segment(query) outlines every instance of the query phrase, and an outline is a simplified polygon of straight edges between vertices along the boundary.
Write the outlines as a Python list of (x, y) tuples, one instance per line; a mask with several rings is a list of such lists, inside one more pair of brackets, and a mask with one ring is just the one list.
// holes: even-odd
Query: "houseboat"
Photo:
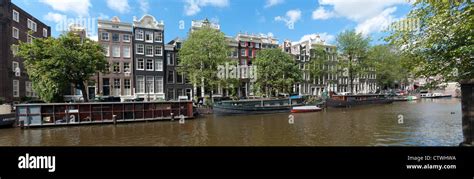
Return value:
[(361, 94), (357, 95), (331, 95), (329, 99), (326, 100), (326, 106), (331, 107), (349, 107), (358, 105), (375, 104), (385, 104), (392, 103), (394, 99), (391, 99), (382, 94)]
[(317, 112), (322, 110), (323, 109), (317, 106), (297, 106), (292, 108), (291, 113), (304, 113), (313, 112)]
[(300, 106), (304, 105), (303, 98), (285, 98), (283, 99), (252, 99), (248, 100), (228, 101), (221, 101), (214, 104), (213, 108), (214, 114), (220, 115), (245, 114), (259, 114), (268, 113), (289, 112), (295, 106)]
[(424, 93), (419, 95), (421, 96), (419, 97), (424, 98), (439, 98), (452, 97), (452, 95), (439, 93)]
[(192, 102), (190, 101), (165, 101), (163, 102), (105, 102), (83, 103), (55, 103), (33, 104), (21, 104), (16, 106), (16, 116), (18, 127), (36, 127), (53, 126), (76, 125), (95, 124), (129, 122), (167, 120), (182, 118), (194, 118)]
[(13, 127), (16, 120), (14, 111), (13, 113), (12, 110), (12, 106), (8, 105), (0, 105), (0, 127), (4, 128), (5, 127)]

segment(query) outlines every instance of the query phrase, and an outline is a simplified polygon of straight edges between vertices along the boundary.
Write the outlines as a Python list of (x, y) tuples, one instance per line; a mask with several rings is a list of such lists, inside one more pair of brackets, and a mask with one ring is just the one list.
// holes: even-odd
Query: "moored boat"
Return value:
[(326, 105), (329, 107), (349, 107), (358, 105), (375, 104), (385, 104), (392, 103), (393, 99), (388, 98), (384, 95), (380, 94), (361, 94), (357, 95), (333, 95), (326, 101)]
[(289, 98), (285, 98), (283, 99), (256, 99), (248, 100), (228, 101), (224, 101), (216, 102), (213, 107), (213, 112), (218, 115), (241, 114), (261, 114), (268, 113), (289, 112), (295, 106), (303, 106), (303, 99), (299, 98), (295, 99)]
[(315, 112), (320, 111), (323, 109), (316, 106), (297, 106), (292, 108), (291, 113), (300, 113)]
[(16, 113), (10, 113), (8, 114), (0, 114), (0, 127), (13, 127), (16, 121), (15, 114)]
[(425, 94), (421, 94), (420, 97), (423, 98), (439, 98), (452, 97), (452, 95), (439, 93), (423, 93)]

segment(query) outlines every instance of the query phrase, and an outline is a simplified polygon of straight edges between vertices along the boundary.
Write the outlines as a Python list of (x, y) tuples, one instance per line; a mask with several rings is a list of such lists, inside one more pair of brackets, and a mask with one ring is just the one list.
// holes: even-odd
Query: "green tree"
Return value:
[(187, 40), (183, 42), (183, 45), (179, 52), (181, 60), (180, 66), (177, 70), (186, 74), (192, 83), (200, 87), (203, 87), (208, 89), (211, 100), (213, 91), (222, 80), (218, 78), (217, 71), (219, 65), (223, 65), (229, 61), (228, 56), (229, 49), (223, 33), (208, 26), (204, 26), (200, 29), (190, 33)]
[[(340, 51), (343, 58), (342, 58), (340, 63), (341, 67), (347, 69), (347, 75), (349, 79), (349, 91), (354, 93), (354, 87), (353, 83), (355, 78), (359, 75), (363, 74), (365, 69), (367, 69), (368, 63), (363, 63), (363, 60), (366, 58), (369, 45), (370, 38), (364, 37), (361, 33), (357, 33), (353, 30), (347, 30), (349, 31), (344, 31), (337, 35), (336, 40), (338, 48)], [(343, 63), (346, 61), (347, 59), (347, 63)]]
[(297, 64), (291, 57), (289, 54), (283, 52), (279, 49), (265, 49), (257, 52), (257, 56), (253, 63), (253, 65), (257, 66), (257, 78), (255, 83), (255, 87), (260, 91), (264, 92), (267, 96), (272, 96), (272, 94), (276, 94), (278, 92), (290, 93), (294, 84), (302, 81), (302, 73)]
[[(435, 83), (450, 81), (466, 81), (474, 79), (474, 62), (473, 58), (474, 46), (474, 26), (473, 5), (473, 1), (433, 1), (415, 0), (412, 9), (407, 16), (406, 22), (414, 22), (410, 28), (393, 28), (386, 40), (402, 50), (405, 55), (411, 58), (409, 70), (413, 73), (415, 77), (426, 77), (437, 76), (443, 78)], [(472, 97), (472, 93), (463, 88), (462, 97), (463, 125), (464, 143), (472, 144), (474, 137), (470, 131), (474, 130), (471, 122), (474, 117), (468, 110), (472, 107), (468, 106)]]
[(377, 76), (377, 81), (378, 85), (384, 89), (391, 88), (400, 83), (407, 83), (408, 75), (409, 74), (407, 68), (404, 64), (404, 56), (397, 50), (388, 45), (377, 45), (370, 48), (368, 52), (368, 60), (375, 69), (375, 73)]
[(19, 49), (17, 55), (25, 60), (25, 66), (29, 76), (33, 84), (33, 88), (39, 95), (42, 100), (49, 102), (57, 102), (62, 101), (62, 96), (71, 83), (82, 91), (84, 101), (88, 100), (86, 88), (84, 83), (92, 77), (97, 72), (107, 72), (107, 62), (105, 58), (104, 51), (100, 44), (87, 38), (82, 39), (77, 35), (73, 33), (66, 33), (57, 38), (34, 39), (32, 43), (24, 43), (20, 42)]

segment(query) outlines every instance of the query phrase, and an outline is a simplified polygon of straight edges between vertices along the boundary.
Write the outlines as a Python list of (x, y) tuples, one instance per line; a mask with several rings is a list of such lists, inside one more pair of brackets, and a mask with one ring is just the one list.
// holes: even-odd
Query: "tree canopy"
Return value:
[(294, 61), (290, 55), (284, 52), (279, 49), (264, 49), (257, 52), (257, 56), (253, 63), (253, 65), (257, 66), (257, 79), (255, 83), (255, 87), (261, 92), (262, 92), (268, 96), (272, 96), (272, 94), (276, 94), (277, 92), (290, 93), (292, 90), (292, 86), (297, 83), (302, 81), (302, 73), (295, 61)]
[(32, 43), (26, 43), (20, 42), (19, 49), (17, 56), (23, 58), (27, 72), (33, 84), (34, 91), (38, 93), (41, 99), (48, 102), (57, 102), (62, 101), (66, 89), (72, 84), (82, 91), (84, 101), (88, 100), (87, 94), (84, 83), (92, 77), (97, 72), (107, 72), (107, 62), (104, 54), (104, 50), (100, 44), (87, 38), (82, 39), (76, 34), (70, 32), (60, 36), (59, 38), (43, 38), (34, 39)]

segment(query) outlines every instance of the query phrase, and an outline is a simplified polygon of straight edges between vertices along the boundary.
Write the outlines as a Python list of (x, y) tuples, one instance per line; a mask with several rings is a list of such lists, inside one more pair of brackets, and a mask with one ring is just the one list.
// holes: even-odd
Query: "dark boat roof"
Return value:
[(332, 96), (342, 97), (346, 96), (347, 97), (363, 97), (378, 96), (386, 96), (383, 94), (360, 94), (356, 95), (334, 95)]
[[(291, 100), (288, 98), (263, 98), (261, 99), (252, 99), (236, 100), (232, 100), (220, 101), (223, 102), (254, 102), (258, 101), (259, 102), (263, 100), (264, 101), (271, 101), (286, 100)], [(301, 99), (299, 98), (294, 98), (297, 99)]]
[(185, 100), (187, 101), (158, 101), (142, 102), (144, 101), (138, 102), (95, 102), (77, 103), (38, 103), (20, 104), (15, 105), (17, 106), (41, 106), (60, 105), (85, 105), (104, 104), (145, 104), (164, 103), (180, 103), (193, 102), (189, 100)]

